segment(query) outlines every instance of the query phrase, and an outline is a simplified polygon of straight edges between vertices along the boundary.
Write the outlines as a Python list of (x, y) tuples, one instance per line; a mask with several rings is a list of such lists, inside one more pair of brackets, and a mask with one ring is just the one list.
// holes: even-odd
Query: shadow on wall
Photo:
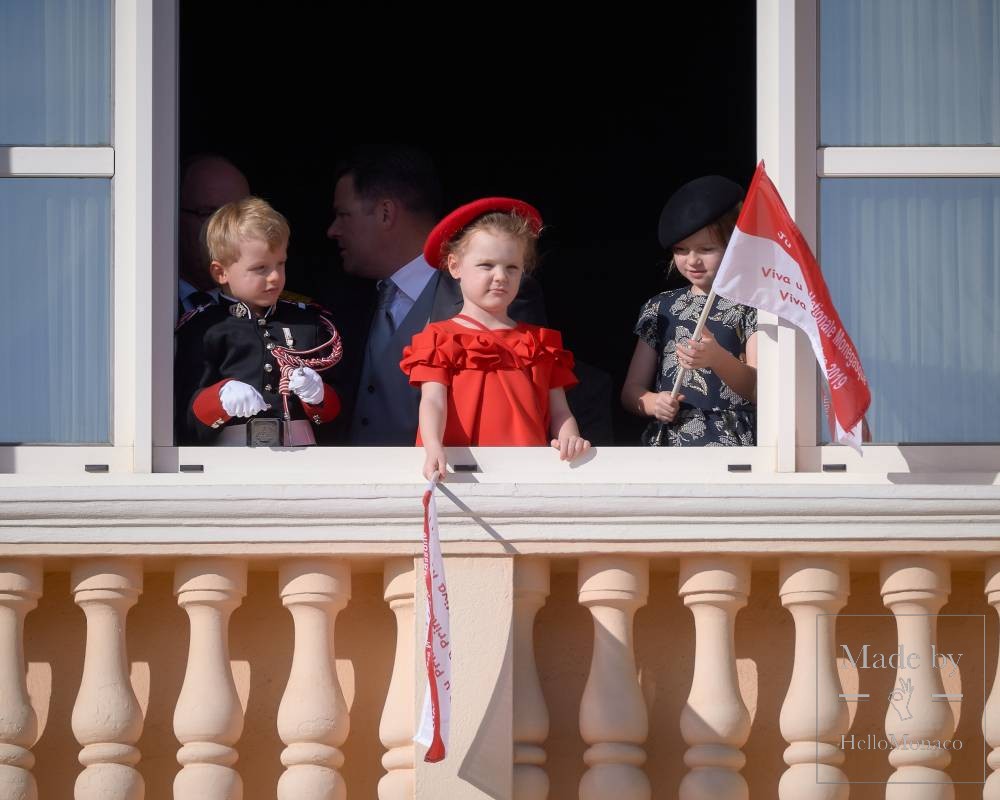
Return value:
[[(646, 770), (654, 797), (675, 797), (687, 769), (683, 759), (687, 746), (681, 737), (679, 721), (691, 685), (694, 663), (694, 628), (692, 615), (677, 595), (677, 573), (652, 572), (648, 603), (636, 613), (635, 626), (637, 669), (649, 716)], [(777, 572), (754, 571), (749, 602), (736, 618), (736, 660), (741, 693), (752, 719), (751, 733), (743, 749), (747, 763), (742, 771), (755, 797), (777, 797), (780, 778), (786, 767), (782, 756), (786, 745), (780, 730), (780, 713), (792, 674), (795, 631), (791, 615), (781, 606)], [(579, 706), (590, 667), (593, 627), (589, 612), (578, 604), (573, 565), (553, 566), (551, 596), (539, 614), (536, 630), (537, 660), (551, 720), (551, 734), (545, 745), (552, 797), (575, 797), (586, 767), (582, 759), (587, 746), (579, 735)], [(997, 652), (995, 616), (983, 597), (982, 574), (955, 572), (951, 597), (941, 613), (973, 615), (941, 618), (938, 636), (939, 650), (965, 653), (959, 683), (945, 683), (945, 691), (964, 691), (966, 696), (955, 737), (967, 744), (953, 758), (948, 770), (954, 780), (983, 780), (983, 741), (980, 724), (984, 704), (982, 614), (987, 614), (985, 664), (996, 664)], [(869, 692), (872, 701), (848, 704), (852, 719), (850, 731), (860, 738), (870, 732), (884, 735), (888, 697), (895, 680), (895, 670), (855, 670), (843, 655), (843, 644), (855, 652), (867, 642), (872, 651), (891, 653), (896, 649), (896, 622), (882, 603), (878, 574), (868, 571), (852, 575), (850, 597), (842, 613), (866, 616), (841, 616), (837, 629), (838, 670), (845, 693)], [(886, 751), (849, 750), (843, 768), (848, 778), (852, 800), (874, 800), (885, 796), (885, 782), (892, 773)], [(956, 798), (980, 797), (982, 786), (956, 786)]]
[[(238, 765), (248, 800), (273, 799), (282, 770), (275, 718), (291, 664), (293, 630), (290, 616), (280, 603), (275, 572), (250, 572), (248, 596), (231, 618), (231, 657), (246, 715)], [(39, 718), (35, 773), (41, 797), (71, 797), (80, 768), (70, 722), (81, 678), (85, 644), (85, 615), (73, 602), (67, 573), (46, 574), (43, 597), (25, 621), (25, 649), (31, 698)], [(677, 595), (677, 572), (652, 572), (648, 601), (635, 618), (636, 659), (649, 716), (646, 771), (655, 797), (675, 797), (686, 769), (679, 720), (692, 682), (695, 630), (691, 614)], [(146, 574), (144, 592), (128, 617), (129, 654), (137, 697), (146, 704), (139, 769), (146, 781), (146, 800), (171, 800), (178, 744), (173, 734), (173, 709), (183, 681), (188, 641), (187, 615), (176, 605), (170, 573)], [(575, 797), (584, 769), (585, 744), (579, 734), (579, 708), (590, 666), (594, 634), (591, 613), (578, 603), (574, 561), (553, 561), (550, 598), (538, 614), (535, 633), (537, 663), (550, 718), (550, 735), (545, 745), (552, 798)], [(351, 797), (375, 797), (381, 771), (378, 726), (389, 682), (395, 643), (395, 619), (382, 598), (382, 574), (353, 574), (352, 599), (336, 621), (337, 669), (352, 716), (342, 772)], [(743, 772), (755, 797), (775, 797), (784, 766), (779, 717), (793, 667), (794, 631), (790, 614), (780, 604), (776, 572), (754, 571), (748, 605), (736, 617), (736, 659), (742, 695), (753, 719)], [(947, 769), (954, 780), (974, 780), (983, 776), (983, 738), (979, 724), (997, 656), (997, 622), (985, 599), (981, 572), (954, 572), (950, 599), (942, 613), (939, 625), (939, 651), (964, 653), (955, 683), (945, 683), (945, 691), (966, 693), (955, 736), (966, 744)], [(888, 697), (896, 677), (892, 669), (855, 670), (842, 655), (845, 644), (855, 653), (866, 643), (874, 651), (890, 653), (896, 649), (896, 623), (882, 604), (878, 574), (869, 570), (852, 575), (850, 596), (838, 624), (836, 638), (843, 691), (869, 693), (872, 701), (852, 704), (852, 734), (884, 733)], [(885, 750), (849, 750), (844, 769), (850, 781), (885, 781), (892, 772)], [(884, 783), (852, 784), (851, 800), (884, 798)], [(981, 785), (956, 785), (956, 798), (981, 797)]]
[[(273, 800), (283, 768), (279, 759), (284, 746), (277, 735), (276, 716), (291, 664), (293, 633), (291, 618), (280, 602), (276, 573), (250, 572), (247, 596), (230, 621), (230, 657), (239, 695), (246, 708), (243, 734), (237, 745), (240, 757), (237, 767), (243, 779), (245, 800)], [(39, 718), (40, 738), (33, 749), (36, 759), (35, 773), (40, 797), (72, 797), (76, 777), (83, 769), (76, 760), (80, 749), (71, 731), (72, 710), (81, 679), (85, 647), (85, 617), (72, 600), (68, 573), (53, 573), (45, 576), (44, 595), (25, 623), (25, 650), (29, 671), (29, 692)], [(173, 800), (173, 778), (180, 769), (175, 756), (180, 746), (173, 734), (173, 710), (183, 682), (188, 646), (188, 619), (173, 595), (172, 574), (151, 573), (144, 575), (144, 591), (126, 619), (133, 686), (144, 712), (144, 729), (138, 745), (143, 756), (138, 766), (146, 785), (146, 800)], [(338, 672), (352, 716), (342, 772), (352, 796), (375, 798), (377, 781), (382, 774), (378, 725), (390, 677), (395, 641), (395, 619), (382, 599), (382, 574), (352, 575), (352, 600), (337, 617), (335, 646)]]
[(899, 450), (907, 465), (908, 472), (888, 473), (887, 479), (894, 484), (971, 485), (994, 485), (1000, 475), (997, 470), (996, 446), (977, 446), (964, 444), (962, 448), (962, 472), (942, 473), (937, 465), (940, 450), (948, 445), (936, 445), (914, 446), (900, 445)]
[(81, 681), (85, 643), (85, 622), (83, 612), (71, 601), (69, 573), (45, 574), (43, 593), (36, 609), (27, 616), (25, 623), (25, 658), (29, 668), (29, 677), (48, 677), (47, 683), (29, 683), (29, 693), (39, 719), (39, 739), (33, 749), (36, 760), (33, 770), (37, 783), (40, 797), (72, 797), (76, 776), (82, 769), (77, 760), (78, 748), (70, 728), (72, 710)]

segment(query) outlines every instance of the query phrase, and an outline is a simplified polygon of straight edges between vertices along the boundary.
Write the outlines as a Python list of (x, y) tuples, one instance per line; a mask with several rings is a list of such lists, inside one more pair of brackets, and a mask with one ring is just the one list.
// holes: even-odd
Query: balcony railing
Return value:
[(381, 798), (713, 798), (779, 797), (783, 800), (883, 796), (925, 800), (967, 795), (999, 799), (1000, 693), (987, 693), (998, 667), (994, 608), (1000, 610), (1000, 503), (994, 486), (727, 485), (687, 486), (453, 484), (441, 499), (441, 517), (452, 610), (454, 709), (448, 759), (428, 766), (412, 740), (421, 697), (418, 492), (414, 486), (201, 486), (155, 480), (146, 486), (10, 486), (0, 489), (0, 798), (69, 797), (85, 800), (128, 798)]

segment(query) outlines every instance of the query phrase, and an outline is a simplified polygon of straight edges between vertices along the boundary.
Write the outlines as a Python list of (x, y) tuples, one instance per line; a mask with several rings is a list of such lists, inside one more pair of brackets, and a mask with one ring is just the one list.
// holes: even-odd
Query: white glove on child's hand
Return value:
[(226, 383), (220, 390), (220, 401), (226, 413), (233, 417), (252, 417), (260, 412), (270, 408), (261, 395), (255, 388), (243, 382), (233, 380)]
[(324, 388), (322, 379), (316, 371), (308, 367), (299, 367), (293, 372), (288, 384), (290, 389), (304, 402), (310, 405), (318, 405), (322, 403), (324, 396)]

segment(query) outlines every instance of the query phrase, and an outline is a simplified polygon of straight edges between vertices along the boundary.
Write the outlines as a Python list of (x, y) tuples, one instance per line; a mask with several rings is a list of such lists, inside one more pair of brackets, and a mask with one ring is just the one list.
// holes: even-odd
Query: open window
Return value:
[[(407, 36), (384, 30), (377, 59), (366, 37), (341, 36), (329, 47), (329, 32), (347, 24), (342, 8), (287, 9), (271, 23), (269, 66), (249, 79), (228, 81), (225, 104), (209, 77), (219, 66), (213, 44), (224, 30), (230, 40), (246, 40), (260, 21), (232, 14), (227, 5), (180, 2), (179, 140), (181, 161), (199, 152), (224, 154), (246, 174), (252, 192), (263, 196), (288, 217), (291, 227), (287, 289), (329, 306), (331, 295), (356, 289), (338, 266), (336, 250), (325, 236), (330, 219), (335, 161), (360, 142), (410, 142), (430, 152), (440, 172), (449, 208), (487, 193), (522, 196), (539, 205), (547, 224), (539, 273), (551, 326), (562, 331), (568, 346), (607, 385), (607, 425), (590, 434), (601, 445), (637, 446), (645, 421), (624, 412), (617, 397), (636, 341), (632, 331), (644, 301), (665, 288), (668, 259), (656, 241), (656, 222), (665, 198), (683, 182), (704, 173), (722, 173), (747, 185), (755, 164), (754, 121), (754, 7), (747, 4), (722, 20), (708, 9), (672, 9), (677, 27), (713, 29), (712, 59), (673, 59), (665, 76), (661, 48), (650, 49), (625, 62), (576, 53), (570, 71), (565, 62), (540, 60), (522, 75), (500, 71), (457, 70), (452, 50), (425, 48), (416, 59)], [(235, 457), (187, 452), (180, 461)], [(351, 18), (351, 30), (367, 29), (377, 21)], [(729, 453), (728, 462), (755, 462), (749, 453)], [(701, 458), (725, 466), (727, 455), (707, 452)], [(261, 106), (261, 97), (282, 100)]]

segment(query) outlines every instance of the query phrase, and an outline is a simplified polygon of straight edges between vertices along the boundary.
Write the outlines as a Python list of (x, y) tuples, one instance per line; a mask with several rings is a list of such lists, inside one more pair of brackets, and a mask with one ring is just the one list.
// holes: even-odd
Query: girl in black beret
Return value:
[[(744, 192), (738, 184), (714, 174), (688, 182), (670, 197), (660, 216), (659, 242), (671, 255), (671, 269), (676, 269), (691, 285), (654, 296), (642, 308), (634, 332), (638, 337), (621, 396), (625, 409), (651, 420), (641, 439), (648, 446), (747, 446), (755, 444), (756, 348), (757, 310), (717, 296), (699, 342), (692, 336), (736, 222)], [(688, 370), (676, 399), (671, 392), (678, 369)]]

